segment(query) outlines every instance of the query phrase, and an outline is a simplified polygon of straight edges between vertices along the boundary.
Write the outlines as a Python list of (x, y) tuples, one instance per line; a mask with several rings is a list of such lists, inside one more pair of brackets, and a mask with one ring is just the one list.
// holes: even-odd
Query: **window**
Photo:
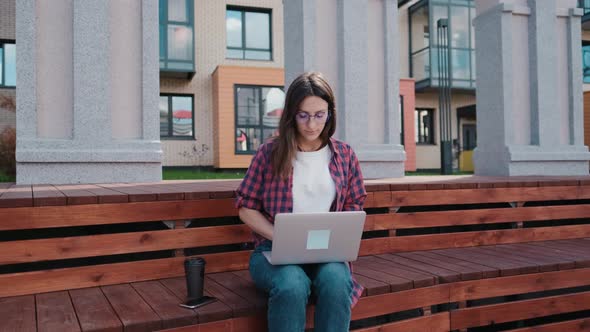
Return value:
[(159, 0), (159, 29), (160, 71), (185, 72), (194, 72), (194, 27), (193, 12), (194, 5), (193, 0)]
[[(429, 87), (439, 87), (439, 53), (442, 45), (445, 51), (450, 48), (451, 84), (453, 88), (470, 89), (475, 89), (475, 44), (474, 29), (471, 23), (476, 16), (474, 0), (422, 0), (417, 2), (409, 8), (410, 66), (410, 75), (416, 79), (416, 89), (420, 90)], [(439, 19), (448, 19), (448, 41), (439, 40), (439, 31), (436, 26)]]
[(584, 15), (590, 13), (590, 0), (578, 0), (578, 7), (583, 9), (584, 11)]
[(590, 83), (590, 41), (582, 41), (582, 48), (583, 70), (583, 82), (586, 83)]
[(16, 83), (16, 47), (14, 42), (4, 42), (0, 41), (0, 87), (15, 87)]
[(233, 7), (228, 6), (226, 13), (226, 57), (234, 59), (265, 60), (272, 60), (272, 45), (271, 22), (271, 11), (266, 9), (257, 9)]
[(415, 114), (415, 118), (416, 128), (415, 132), (416, 144), (435, 144), (434, 137), (434, 110), (430, 109), (416, 109)]
[(161, 95), (159, 104), (160, 114), (160, 136), (163, 138), (194, 138), (194, 123), (193, 96), (187, 95)]
[(235, 135), (235, 150), (237, 154), (253, 154), (265, 140), (278, 134), (278, 125), (283, 110), (285, 95), (282, 87), (251, 86), (235, 85), (235, 112), (236, 116)]

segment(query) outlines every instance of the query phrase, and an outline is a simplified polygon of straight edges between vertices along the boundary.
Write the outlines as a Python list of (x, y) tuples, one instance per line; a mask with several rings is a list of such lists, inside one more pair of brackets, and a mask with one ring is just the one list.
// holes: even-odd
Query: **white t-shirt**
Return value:
[(311, 152), (297, 152), (296, 158), (293, 162), (293, 185), (292, 189), (293, 199), (293, 213), (316, 212), (329, 212), (332, 203), (336, 195), (336, 191), (334, 182), (330, 174), (329, 167), (332, 156), (332, 152), (329, 146), (327, 145), (320, 150)]

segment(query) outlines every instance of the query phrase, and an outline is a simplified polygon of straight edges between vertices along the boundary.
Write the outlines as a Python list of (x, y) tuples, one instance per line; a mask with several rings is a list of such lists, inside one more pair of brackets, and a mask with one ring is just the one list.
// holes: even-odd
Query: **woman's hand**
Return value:
[(260, 235), (267, 239), (272, 241), (273, 239), (274, 226), (268, 220), (260, 211), (243, 207), (238, 209), (239, 218), (255, 232)]

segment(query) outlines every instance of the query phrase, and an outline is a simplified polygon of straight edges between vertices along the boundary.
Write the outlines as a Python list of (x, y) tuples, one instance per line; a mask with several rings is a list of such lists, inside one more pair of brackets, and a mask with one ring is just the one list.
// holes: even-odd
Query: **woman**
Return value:
[(268, 331), (304, 331), (307, 300), (312, 290), (316, 297), (315, 331), (349, 331), (351, 307), (357, 302), (363, 287), (353, 279), (349, 265), (344, 263), (305, 264), (299, 265), (271, 265), (261, 252), (271, 250), (272, 245), (274, 216), (278, 213), (345, 211), (362, 210), (366, 194), (358, 161), (351, 147), (347, 144), (332, 138), (336, 128), (336, 113), (333, 91), (320, 73), (310, 72), (298, 76), (289, 87), (279, 125), (279, 136), (261, 146), (254, 157), (243, 181), (236, 192), (240, 219), (254, 231), (255, 249), (250, 259), (250, 273), (257, 287), (269, 293), (268, 308)]

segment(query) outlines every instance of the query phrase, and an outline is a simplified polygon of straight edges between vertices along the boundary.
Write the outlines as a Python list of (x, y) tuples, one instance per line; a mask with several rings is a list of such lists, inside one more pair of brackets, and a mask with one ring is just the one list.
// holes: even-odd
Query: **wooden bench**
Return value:
[[(246, 269), (251, 247), (249, 229), (237, 219), (232, 196), (238, 181), (178, 182), (133, 185), (21, 186), (0, 184), (0, 331), (145, 331), (160, 330), (187, 331), (265, 331), (266, 296), (255, 289)], [(363, 331), (447, 331), (489, 326), (494, 330), (529, 331), (590, 331), (590, 178), (490, 178), (464, 177), (450, 180), (405, 178), (388, 183), (368, 181), (367, 217), (359, 260), (354, 263), (354, 274), (367, 289), (353, 311), (352, 329)], [(199, 256), (207, 259), (205, 292), (220, 299), (216, 303), (194, 310), (178, 307), (187, 294), (182, 263), (187, 256)], [(313, 326), (313, 309), (310, 305), (308, 327)]]

